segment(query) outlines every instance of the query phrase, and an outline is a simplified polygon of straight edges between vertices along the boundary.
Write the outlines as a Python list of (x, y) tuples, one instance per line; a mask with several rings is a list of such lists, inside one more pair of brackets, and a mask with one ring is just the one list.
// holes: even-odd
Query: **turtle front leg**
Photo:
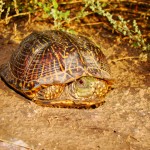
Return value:
[(65, 95), (64, 89), (65, 91), (65, 85), (53, 85), (49, 86), (43, 85), (42, 86), (39, 91), (35, 94), (35, 96), (32, 100), (32, 101), (41, 106), (48, 107), (64, 107), (62, 108), (66, 107), (68, 108), (73, 106), (74, 104), (75, 103), (71, 100), (67, 100), (67, 97), (66, 99), (61, 99), (63, 94), (63, 98), (64, 98), (64, 93)]
[(63, 85), (53, 85), (49, 86), (45, 85), (42, 85), (40, 90), (38, 91), (33, 99), (34, 100), (52, 100), (57, 98), (61, 95), (64, 90), (65, 86)]

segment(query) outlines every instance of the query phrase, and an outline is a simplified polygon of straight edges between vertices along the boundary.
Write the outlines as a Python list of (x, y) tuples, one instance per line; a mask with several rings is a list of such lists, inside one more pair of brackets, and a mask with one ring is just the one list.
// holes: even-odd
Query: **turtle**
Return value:
[(72, 34), (68, 32), (60, 30), (47, 30), (45, 31), (34, 31), (29, 35), (22, 40), (18, 47), (13, 53), (8, 62), (2, 65), (0, 75), (4, 82), (13, 89), (17, 92), (24, 96), (28, 99), (42, 106), (56, 107), (71, 108), (96, 108), (105, 102), (104, 97), (108, 92), (111, 86), (111, 78), (110, 67), (107, 60), (100, 47), (87, 37), (79, 34)]

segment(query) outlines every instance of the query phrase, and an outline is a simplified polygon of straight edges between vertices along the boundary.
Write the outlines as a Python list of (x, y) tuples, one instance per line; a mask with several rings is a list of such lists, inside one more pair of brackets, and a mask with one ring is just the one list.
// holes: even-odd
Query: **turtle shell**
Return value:
[(34, 89), (38, 89), (43, 85), (65, 84), (73, 81), (83, 76), (91, 76), (102, 79), (106, 80), (110, 80), (110, 70), (106, 59), (104, 55), (100, 49), (91, 41), (87, 38), (83, 36), (78, 35), (74, 35), (69, 33), (57, 30), (49, 30), (51, 31), (39, 32), (33, 32), (23, 40), (16, 51), (12, 55), (9, 62), (3, 66), (1, 73), (2, 78), (12, 87), (17, 90), (24, 94), (27, 91)]

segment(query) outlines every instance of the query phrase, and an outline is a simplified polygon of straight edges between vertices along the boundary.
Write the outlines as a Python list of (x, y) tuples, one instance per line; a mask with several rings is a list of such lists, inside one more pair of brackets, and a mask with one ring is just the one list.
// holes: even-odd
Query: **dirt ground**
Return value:
[[(94, 29), (94, 31), (89, 29), (88, 30), (84, 29), (101, 47), (108, 60), (111, 68), (112, 76), (115, 81), (113, 87), (115, 88), (107, 94), (105, 98), (106, 103), (98, 108), (86, 110), (87, 109), (77, 109), (55, 108), (42, 107), (37, 105), (18, 94), (8, 87), (4, 82), (0, 80), (0, 146), (0, 150), (24, 150), (28, 149), (43, 150), (51, 150), (49, 149), (58, 150), (150, 150), (150, 62), (141, 61), (138, 57), (142, 50), (132, 48), (124, 39), (118, 40), (115, 35), (104, 30)], [(37, 23), (38, 24), (30, 24), (28, 29), (18, 25), (17, 30), (8, 27), (0, 26), (0, 64), (5, 63), (16, 48), (22, 39), (34, 30), (41, 30), (52, 29), (48, 26), (50, 25)]]

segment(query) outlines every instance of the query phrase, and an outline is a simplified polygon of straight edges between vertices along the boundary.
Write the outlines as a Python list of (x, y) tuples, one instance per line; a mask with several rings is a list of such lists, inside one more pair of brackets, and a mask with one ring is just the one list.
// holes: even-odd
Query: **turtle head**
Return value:
[(108, 87), (106, 81), (93, 77), (89, 76), (86, 76), (82, 77), (70, 84), (69, 87), (70, 95), (71, 95), (76, 99), (84, 99), (82, 100), (87, 99), (95, 99), (100, 97), (106, 94), (108, 90)]

